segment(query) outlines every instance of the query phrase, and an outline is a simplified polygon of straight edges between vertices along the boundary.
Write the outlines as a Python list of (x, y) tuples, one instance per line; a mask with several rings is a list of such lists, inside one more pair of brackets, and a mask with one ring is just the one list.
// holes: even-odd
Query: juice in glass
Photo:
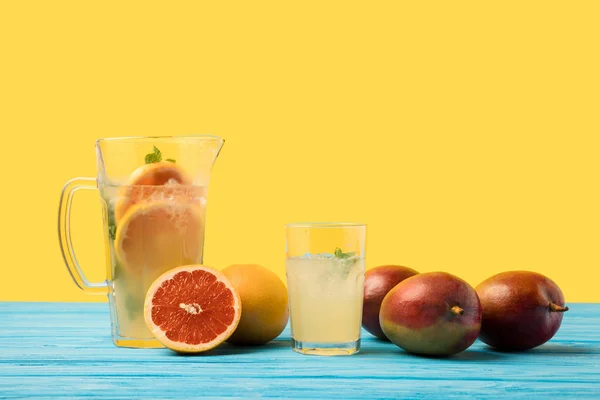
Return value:
[(343, 355), (359, 352), (362, 315), (365, 267), (364, 249), (366, 226), (358, 224), (330, 223), (312, 224), (291, 224), (286, 227), (287, 235), (287, 250), (286, 269), (292, 337), (292, 346), (295, 351), (305, 354), (328, 355)]
[(359, 341), (361, 326), (365, 264), (364, 259), (357, 257), (346, 259), (339, 259), (327, 254), (319, 254), (291, 258), (286, 261), (286, 269), (288, 284), (289, 300), (292, 305), (291, 321), (294, 339), (300, 342), (350, 343)]

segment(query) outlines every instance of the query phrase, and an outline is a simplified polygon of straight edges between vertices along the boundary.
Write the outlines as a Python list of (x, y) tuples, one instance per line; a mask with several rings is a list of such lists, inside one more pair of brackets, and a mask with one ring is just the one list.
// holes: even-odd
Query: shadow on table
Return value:
[(493, 352), (477, 350), (478, 351), (469, 350), (463, 352), (455, 355), (448, 358), (450, 360), (463, 361), (467, 362), (472, 361), (476, 362), (481, 361), (491, 361), (500, 359), (505, 357), (505, 355), (501, 353), (497, 352)]
[(588, 344), (572, 344), (548, 343), (536, 348), (529, 350), (517, 352), (505, 351), (500, 350), (489, 347), (486, 348), (487, 351), (498, 354), (525, 354), (535, 356), (549, 356), (553, 357), (568, 356), (581, 355), (600, 354), (600, 346), (592, 346)]
[(242, 354), (263, 353), (274, 350), (286, 348), (291, 350), (289, 341), (273, 341), (263, 345), (249, 346), (243, 346), (233, 345), (226, 343), (221, 345), (214, 349), (202, 353), (194, 354), (182, 354), (173, 352), (169, 352), (170, 355), (177, 357), (182, 356), (186, 357), (193, 356), (201, 357), (238, 355)]
[(466, 362), (493, 361), (505, 357), (502, 353), (477, 350), (468, 350), (451, 356), (443, 357), (439, 357), (411, 354), (395, 346), (386, 346), (384, 347), (377, 347), (371, 348), (365, 347), (361, 348), (361, 351), (355, 356), (390, 355), (408, 357), (414, 357), (422, 359), (445, 360)]

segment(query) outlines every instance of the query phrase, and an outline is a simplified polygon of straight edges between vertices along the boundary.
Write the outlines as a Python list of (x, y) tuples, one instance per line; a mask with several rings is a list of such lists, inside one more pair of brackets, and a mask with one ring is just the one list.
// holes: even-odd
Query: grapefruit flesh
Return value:
[(231, 284), (223, 274), (211, 268), (197, 265), (176, 268), (160, 276), (151, 286), (147, 294), (144, 307), (144, 313), (147, 326), (157, 339), (169, 349), (179, 352), (195, 353), (212, 349), (227, 340), (235, 330), (240, 320), (241, 314), (241, 300)]

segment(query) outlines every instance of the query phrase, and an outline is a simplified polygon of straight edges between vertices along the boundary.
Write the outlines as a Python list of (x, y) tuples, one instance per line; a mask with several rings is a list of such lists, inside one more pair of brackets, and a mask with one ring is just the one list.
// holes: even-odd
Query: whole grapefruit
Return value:
[(287, 289), (279, 277), (273, 272), (262, 266), (254, 264), (238, 264), (227, 267), (222, 271), (239, 295), (242, 303), (242, 315), (236, 330), (228, 339), (229, 343), (240, 345), (255, 345), (264, 344), (276, 338), (284, 329), (288, 321), (288, 302)]

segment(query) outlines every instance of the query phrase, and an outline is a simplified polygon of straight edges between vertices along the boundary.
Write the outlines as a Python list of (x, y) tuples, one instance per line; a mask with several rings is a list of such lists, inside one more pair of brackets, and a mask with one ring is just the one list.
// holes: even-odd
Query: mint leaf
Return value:
[(108, 228), (109, 237), (113, 240), (115, 239), (116, 235), (116, 226), (114, 224), (110, 224)]
[(342, 259), (347, 259), (351, 257), (355, 256), (356, 252), (352, 252), (344, 253), (340, 248), (336, 248), (334, 252), (334, 256), (337, 258)]
[(155, 146), (153, 146), (153, 152), (146, 155), (145, 158), (145, 163), (148, 164), (160, 162), (162, 159), (162, 154), (160, 150)]
[(113, 208), (107, 207), (108, 232), (110, 239), (114, 240), (116, 236), (116, 223), (114, 215), (114, 210), (111, 209)]
[(131, 295), (127, 295), (125, 299), (125, 308), (127, 311), (129, 319), (133, 320), (137, 318), (142, 313), (144, 301), (137, 298)]
[(176, 160), (174, 159), (169, 158), (165, 160), (168, 162), (176, 163)]
[(359, 257), (357, 256), (355, 252), (350, 252), (344, 253), (340, 248), (336, 248), (334, 252), (335, 258), (339, 259), (341, 264), (342, 268), (341, 272), (343, 277), (347, 277), (351, 272), (354, 265), (359, 261)]

